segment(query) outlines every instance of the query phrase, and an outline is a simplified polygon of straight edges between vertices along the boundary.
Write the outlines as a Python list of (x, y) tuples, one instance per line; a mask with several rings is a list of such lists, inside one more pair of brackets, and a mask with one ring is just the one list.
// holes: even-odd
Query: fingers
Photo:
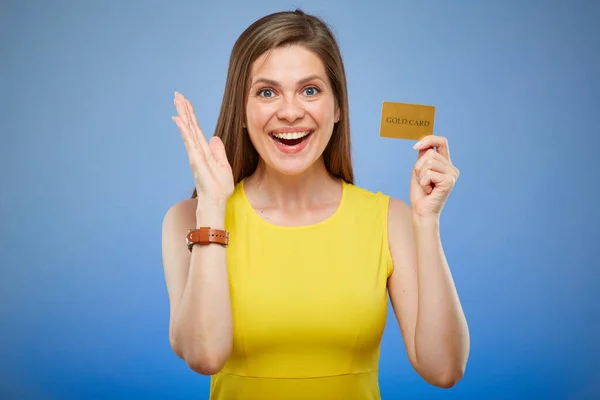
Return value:
[(415, 164), (414, 168), (417, 174), (421, 171), (425, 169), (432, 169), (439, 172), (448, 172), (451, 170), (452, 166), (448, 160), (442, 155), (433, 150), (434, 149), (429, 149), (425, 151), (420, 151), (421, 155)]
[[(428, 185), (432, 183), (432, 174), (436, 177), (440, 177), (444, 175), (452, 174), (451, 167), (434, 158), (429, 158), (418, 167), (415, 168), (415, 172), (417, 179), (421, 185)], [(439, 181), (434, 183), (441, 183)]]
[(415, 164), (414, 173), (417, 181), (423, 188), (428, 195), (432, 190), (432, 185), (437, 185), (452, 187), (458, 178), (459, 173), (458, 169), (454, 166), (442, 155), (431, 149), (419, 152), (422, 154)]
[(175, 93), (174, 102), (178, 115), (183, 123), (189, 128), (190, 124), (190, 122), (184, 102), (184, 100), (183, 96), (176, 92)]
[(194, 109), (191, 103), (188, 99), (184, 99), (187, 112), (190, 119), (190, 124), (198, 140), (201, 147), (205, 152), (208, 157), (209, 154), (209, 146), (207, 141), (198, 123), (195, 113)]
[(430, 135), (425, 137), (415, 144), (413, 148), (423, 151), (429, 148), (436, 148), (438, 153), (445, 157), (449, 161), (451, 161), (449, 148), (448, 141), (445, 137), (433, 135)]
[[(182, 135), (186, 149), (187, 154), (188, 153), (190, 164), (200, 163), (204, 157), (203, 152), (199, 148), (194, 138), (186, 124), (180, 116), (171, 117), (179, 129)], [(199, 160), (198, 157), (202, 157)]]
[(196, 145), (193, 147), (202, 153), (200, 154), (206, 157), (209, 151), (207, 142), (202, 133), (193, 114), (193, 109), (191, 108), (191, 104), (188, 106), (189, 101), (182, 95), (176, 92), (175, 95), (174, 101), (178, 114), (176, 118), (179, 122), (178, 127), (185, 130), (191, 141)]
[(425, 170), (419, 180), (419, 184), (428, 195), (432, 192), (434, 186), (442, 184), (444, 181), (444, 174), (441, 173), (434, 170)]

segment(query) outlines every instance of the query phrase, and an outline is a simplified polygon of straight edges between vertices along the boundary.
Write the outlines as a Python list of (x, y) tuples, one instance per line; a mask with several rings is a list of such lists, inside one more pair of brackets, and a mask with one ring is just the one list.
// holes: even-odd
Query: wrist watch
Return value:
[(209, 227), (203, 227), (195, 229), (189, 229), (186, 238), (186, 244), (190, 252), (195, 244), (206, 245), (213, 243), (219, 244), (224, 247), (228, 247), (229, 243), (229, 232), (225, 230), (214, 229)]

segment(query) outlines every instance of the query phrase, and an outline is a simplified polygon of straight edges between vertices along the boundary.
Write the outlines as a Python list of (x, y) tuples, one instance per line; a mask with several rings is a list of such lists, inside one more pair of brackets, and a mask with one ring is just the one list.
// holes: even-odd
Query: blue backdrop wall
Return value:
[(354, 159), (358, 185), (408, 200), (409, 176), (417, 155), (410, 142), (378, 137), (382, 101), (395, 101), (436, 105), (435, 132), (449, 138), (453, 161), (462, 173), (442, 215), (442, 239), (471, 330), (471, 354), (465, 378), (450, 391), (429, 386), (410, 368), (391, 309), (382, 346), (380, 381), (383, 399), (582, 399), (600, 396), (600, 323), (599, 278), (598, 135), (597, 121), (600, 103), (600, 5), (593, 1), (388, 2), (256, 1), (100, 2), (12, 0), (0, 3), (1, 86), (0, 151), (0, 294), (0, 399), (178, 399), (207, 398), (209, 379), (191, 372), (170, 350), (168, 340), (168, 302), (161, 261), (161, 221), (168, 207), (190, 195), (194, 187), (183, 142), (171, 118), (175, 89), (191, 98), (206, 136), (212, 135), (221, 101), (229, 54), (235, 39), (252, 21), (270, 12), (300, 8), (323, 17), (332, 26), (342, 49), (348, 74)]

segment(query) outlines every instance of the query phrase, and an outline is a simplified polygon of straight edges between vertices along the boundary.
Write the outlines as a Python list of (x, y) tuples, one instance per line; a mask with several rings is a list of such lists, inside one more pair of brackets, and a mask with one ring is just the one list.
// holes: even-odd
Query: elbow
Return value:
[(464, 368), (453, 368), (443, 373), (439, 374), (435, 377), (429, 377), (428, 382), (434, 386), (441, 388), (448, 389), (453, 387), (463, 378), (464, 374)]
[(224, 368), (225, 362), (216, 357), (197, 357), (193, 358), (185, 359), (187, 366), (193, 371), (199, 374), (207, 376), (211, 376), (217, 374)]
[(191, 370), (199, 374), (209, 376), (216, 374), (222, 370), (227, 360), (227, 358), (215, 352), (210, 353), (202, 351), (200, 352), (183, 352), (180, 347), (176, 346), (175, 342), (172, 345), (173, 350), (186, 364)]
[(169, 327), (169, 343), (172, 350), (179, 358), (184, 359), (181, 347), (177, 338), (175, 335), (175, 333), (172, 323)]
[(426, 382), (435, 387), (447, 389), (454, 387), (463, 377), (465, 372), (466, 366), (465, 364), (449, 366), (446, 368), (441, 369), (425, 368), (418, 364), (415, 359), (411, 359), (411, 363), (416, 371)]
[(226, 356), (217, 352), (211, 352), (196, 348), (185, 350), (174, 336), (171, 336), (170, 343), (172, 349), (177, 356), (182, 359), (191, 370), (199, 374), (209, 376), (216, 374), (222, 370), (227, 360)]

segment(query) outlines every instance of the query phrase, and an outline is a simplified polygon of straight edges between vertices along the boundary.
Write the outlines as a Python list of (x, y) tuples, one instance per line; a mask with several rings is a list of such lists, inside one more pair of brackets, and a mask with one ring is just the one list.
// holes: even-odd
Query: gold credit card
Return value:
[(391, 102), (383, 102), (380, 132), (380, 137), (415, 140), (419, 140), (426, 136), (433, 134), (435, 107), (433, 106)]

